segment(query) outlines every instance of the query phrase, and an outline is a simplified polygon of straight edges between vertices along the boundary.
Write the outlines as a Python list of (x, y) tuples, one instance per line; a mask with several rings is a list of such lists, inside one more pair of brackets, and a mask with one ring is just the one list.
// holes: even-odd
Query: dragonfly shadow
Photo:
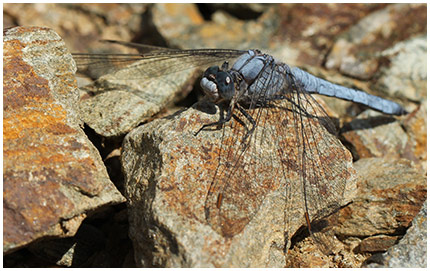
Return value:
[(197, 110), (207, 114), (213, 115), (217, 113), (218, 111), (217, 106), (215, 103), (211, 102), (206, 99), (204, 99), (192, 105), (191, 107)]
[(359, 153), (355, 145), (345, 138), (344, 134), (348, 132), (358, 131), (363, 130), (370, 130), (374, 128), (392, 123), (398, 120), (394, 117), (388, 116), (377, 116), (375, 117), (371, 117), (363, 119), (355, 119), (348, 123), (344, 124), (340, 131), (340, 139), (343, 144), (351, 153), (353, 157), (353, 161), (356, 161), (360, 159)]
[(291, 241), (289, 249), (291, 249), (297, 244), (301, 242), (308, 237), (312, 237), (315, 243), (320, 249), (324, 254), (328, 255), (334, 253), (334, 248), (333, 241), (335, 233), (334, 232), (334, 228), (338, 225), (338, 221), (339, 211), (350, 204), (349, 202), (347, 205), (335, 208), (328, 213), (323, 214), (320, 218), (315, 220), (310, 223), (310, 227), (312, 230), (312, 232), (309, 231), (309, 227), (306, 225), (301, 226), (291, 238)]
[(389, 124), (394, 122), (397, 121), (395, 117), (389, 116), (374, 116), (376, 117), (371, 117), (363, 119), (357, 119), (350, 121), (352, 122), (347, 123), (342, 127), (340, 132), (343, 133), (351, 131), (370, 129)]

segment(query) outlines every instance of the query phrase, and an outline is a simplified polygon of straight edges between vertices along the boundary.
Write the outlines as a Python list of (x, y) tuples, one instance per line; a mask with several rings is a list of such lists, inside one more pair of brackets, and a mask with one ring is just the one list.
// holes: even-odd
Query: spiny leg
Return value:
[(203, 129), (214, 126), (221, 126), (230, 120), (232, 116), (232, 112), (234, 107), (234, 105), (229, 105), (229, 106), (226, 111), (226, 118), (223, 117), (223, 114), (221, 114), (220, 119), (216, 122), (205, 124), (193, 135), (196, 136), (203, 130)]
[(246, 133), (242, 139), (242, 144), (246, 143), (245, 142), (248, 138), (254, 131), (256, 127), (256, 122), (253, 117), (249, 114), (248, 113), (239, 103), (237, 106), (237, 107), (242, 114), (246, 117), (251, 124), (252, 125), (251, 129), (247, 129)]

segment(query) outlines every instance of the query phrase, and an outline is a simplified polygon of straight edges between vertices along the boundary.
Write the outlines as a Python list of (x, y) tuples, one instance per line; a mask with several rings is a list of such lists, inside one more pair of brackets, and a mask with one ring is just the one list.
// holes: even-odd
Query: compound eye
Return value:
[(234, 94), (234, 82), (231, 76), (226, 72), (218, 72), (216, 78), (217, 86), (219, 94), (220, 97), (226, 100), (230, 100), (233, 98)]
[(213, 81), (214, 81), (216, 77), (216, 73), (217, 75), (219, 71), (219, 67), (217, 66), (212, 66), (208, 68), (205, 72), (203, 76), (204, 77), (205, 77), (212, 80)]

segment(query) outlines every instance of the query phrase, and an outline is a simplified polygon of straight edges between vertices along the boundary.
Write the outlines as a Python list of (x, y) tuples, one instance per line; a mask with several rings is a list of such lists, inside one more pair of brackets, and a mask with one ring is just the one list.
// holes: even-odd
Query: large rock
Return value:
[(350, 236), (364, 238), (380, 235), (384, 235), (388, 237), (397, 235), (402, 235), (409, 226), (412, 220), (418, 213), (426, 197), (427, 188), (425, 175), (416, 164), (406, 159), (396, 159), (388, 157), (386, 158), (371, 158), (361, 159), (354, 164), (357, 171), (358, 178), (357, 185), (357, 193), (353, 203), (342, 209), (339, 218), (340, 226), (338, 227), (337, 234), (344, 237)]
[(39, 239), (49, 237), (65, 237), (74, 235), (88, 212), (92, 212), (103, 206), (123, 202), (123, 198), (110, 181), (105, 168), (96, 148), (90, 142), (80, 127), (81, 123), (77, 110), (79, 97), (74, 76), (75, 66), (72, 58), (60, 37), (50, 29), (37, 27), (16, 27), (5, 31), (4, 40), (4, 87), (3, 92), (4, 110), (3, 137), (4, 141), (3, 226), (3, 247), (6, 254)]
[[(117, 137), (125, 134), (143, 122), (148, 120), (172, 102), (179, 96), (184, 97), (197, 77), (197, 67), (183, 70), (185, 68), (179, 65), (183, 62), (169, 63), (157, 61), (150, 63), (144, 60), (145, 66), (141, 61), (132, 65), (133, 68), (125, 68), (103, 76), (96, 81), (94, 85), (82, 87), (83, 94), (80, 103), (80, 108), (83, 121), (93, 129), (100, 135), (106, 137)], [(178, 71), (159, 78), (155, 75), (159, 69), (164, 67), (160, 65), (174, 65)], [(106, 65), (111, 65), (111, 63), (106, 63)]]
[[(126, 136), (123, 146), (122, 160), (123, 170), (126, 176), (126, 195), (128, 199), (130, 220), (130, 236), (134, 243), (136, 264), (141, 266), (188, 267), (251, 267), (274, 266), (281, 267), (285, 265), (284, 249), (290, 237), (305, 223), (303, 205), (303, 189), (298, 172), (302, 167), (300, 162), (301, 152), (295, 145), (299, 143), (291, 114), (275, 114), (275, 109), (262, 111), (261, 119), (252, 139), (253, 143), (245, 153), (241, 153), (242, 147), (240, 142), (244, 135), (244, 127), (237, 121), (231, 121), (223, 130), (201, 131), (198, 135), (194, 135), (203, 124), (218, 121), (219, 115), (200, 112), (209, 112), (208, 104), (200, 103), (194, 107), (164, 119), (160, 119), (135, 129)], [(307, 186), (308, 205), (312, 219), (316, 213), (325, 209), (333, 201), (343, 205), (351, 199), (351, 194), (343, 196), (345, 191), (354, 192), (354, 171), (351, 165), (351, 156), (337, 140), (324, 129), (317, 130), (311, 135), (306, 126), (310, 149), (305, 150), (308, 158), (307, 178), (312, 184)], [(319, 190), (314, 189), (315, 182), (320, 182)], [(319, 156), (314, 156), (316, 147), (320, 150)], [(236, 165), (235, 158), (243, 157)], [(241, 116), (241, 120), (245, 125), (247, 120)], [(251, 111), (255, 119), (257, 111)], [(318, 125), (314, 119), (311, 125)]]

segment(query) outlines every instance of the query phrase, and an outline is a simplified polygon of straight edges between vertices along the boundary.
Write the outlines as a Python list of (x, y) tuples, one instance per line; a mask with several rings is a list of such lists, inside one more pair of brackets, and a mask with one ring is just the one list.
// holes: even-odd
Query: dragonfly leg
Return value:
[(247, 111), (241, 106), (240, 107), (239, 103), (237, 107), (241, 113), (246, 117), (251, 124), (252, 125), (251, 129), (247, 129), (246, 133), (243, 137), (242, 140), (242, 144), (245, 144), (245, 142), (248, 138), (254, 131), (256, 127), (256, 122), (251, 115), (249, 115)]
[(202, 127), (193, 135), (196, 136), (200, 133), (200, 132), (206, 128), (214, 126), (221, 126), (230, 120), (232, 116), (232, 110), (234, 106), (235, 105), (230, 105), (227, 110), (227, 113), (225, 118), (224, 118), (222, 113), (219, 121), (215, 122), (206, 124), (202, 125)]

